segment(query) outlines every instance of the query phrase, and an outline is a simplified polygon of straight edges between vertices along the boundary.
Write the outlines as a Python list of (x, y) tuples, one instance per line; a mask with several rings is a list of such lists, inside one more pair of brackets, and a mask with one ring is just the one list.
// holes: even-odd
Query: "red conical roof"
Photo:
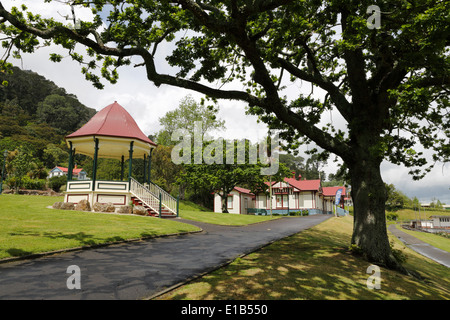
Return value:
[(80, 129), (69, 135), (65, 138), (71, 138), (87, 136), (106, 136), (128, 138), (133, 139), (137, 139), (150, 144), (157, 145), (152, 141), (142, 132), (133, 118), (124, 108), (115, 101), (114, 103), (104, 108), (97, 113), (83, 126)]

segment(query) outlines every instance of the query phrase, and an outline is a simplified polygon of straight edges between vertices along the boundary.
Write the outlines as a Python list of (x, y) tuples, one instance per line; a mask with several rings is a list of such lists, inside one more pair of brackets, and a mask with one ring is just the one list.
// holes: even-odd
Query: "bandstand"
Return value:
[[(142, 132), (133, 118), (122, 106), (115, 102), (96, 113), (82, 128), (64, 138), (69, 148), (69, 163), (68, 178), (64, 201), (76, 203), (82, 200), (87, 200), (93, 208), (94, 203), (113, 203), (116, 207), (130, 204), (141, 205), (146, 208), (149, 215), (160, 216), (178, 216), (178, 200), (150, 180), (152, 150), (157, 146)], [(121, 179), (117, 181), (97, 180), (97, 167), (99, 158), (117, 159), (121, 161)], [(87, 155), (93, 159), (93, 173), (91, 180), (73, 180), (72, 173), (75, 154)], [(133, 159), (144, 159), (144, 183), (140, 183), (132, 177)], [(124, 177), (125, 165), (125, 160), (128, 160), (128, 174)]]

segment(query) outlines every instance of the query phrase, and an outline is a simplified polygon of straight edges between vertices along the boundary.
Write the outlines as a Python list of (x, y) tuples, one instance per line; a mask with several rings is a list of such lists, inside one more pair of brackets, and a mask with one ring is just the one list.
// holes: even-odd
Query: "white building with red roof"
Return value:
[[(341, 208), (348, 198), (346, 197), (347, 191), (345, 187), (322, 187), (320, 179), (308, 180), (302, 180), (300, 176), (297, 180), (294, 175), (290, 178), (286, 178), (281, 182), (266, 182), (268, 189), (264, 192), (253, 192), (247, 189), (236, 187), (228, 196), (228, 211), (231, 213), (246, 214), (250, 213), (263, 214), (269, 214), (270, 210), (274, 214), (286, 214), (297, 211), (307, 211), (309, 215), (316, 214), (331, 214), (336, 212), (333, 207), (337, 190), (342, 189), (342, 195), (340, 203)], [(214, 212), (221, 212), (221, 200), (220, 196), (216, 194), (214, 200)], [(272, 200), (270, 200), (270, 190), (272, 193)]]
[(331, 187), (323, 187), (322, 190), (323, 206), (325, 214), (326, 213), (334, 213), (335, 209), (336, 194), (340, 189), (341, 191), (341, 195), (339, 203), (337, 206), (344, 210), (344, 207), (348, 205), (352, 205), (350, 196), (348, 194), (348, 189), (344, 186), (335, 186)]
[[(254, 208), (255, 202), (255, 194), (251, 192), (251, 190), (239, 187), (234, 187), (234, 189), (228, 194), (227, 199), (227, 207), (228, 213), (243, 214), (249, 214), (248, 209)], [(222, 212), (222, 206), (221, 197), (217, 194), (215, 194), (214, 201), (214, 212)]]
[[(68, 174), (69, 169), (65, 167), (59, 166), (54, 167), (49, 173), (48, 178), (56, 177), (57, 176), (67, 176)], [(75, 165), (73, 170), (72, 171), (72, 177), (78, 180), (86, 180), (87, 178), (87, 173), (81, 168), (77, 168), (77, 165)]]
[[(269, 193), (265, 192), (259, 192), (256, 196), (256, 200), (255, 209), (264, 209), (268, 212), (271, 208), (273, 213), (284, 214), (291, 212), (302, 210), (307, 210), (311, 214), (315, 214), (322, 213), (323, 207), (320, 194), (321, 196), (322, 189), (320, 179), (310, 180), (301, 180), (301, 175), (297, 180), (294, 175), (290, 178), (286, 178), (281, 182), (272, 182), (270, 187), (270, 183), (267, 183)], [(270, 188), (272, 192), (272, 199), (270, 202)]]

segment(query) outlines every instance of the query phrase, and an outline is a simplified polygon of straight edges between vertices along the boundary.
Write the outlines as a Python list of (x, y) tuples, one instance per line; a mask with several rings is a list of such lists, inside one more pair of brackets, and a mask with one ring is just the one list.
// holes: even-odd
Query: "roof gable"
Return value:
[(237, 192), (247, 194), (254, 195), (249, 189), (247, 189), (239, 187), (234, 187), (234, 190), (239, 191)]
[[(284, 178), (284, 182), (293, 187), (299, 191), (320, 191), (321, 189), (321, 181), (320, 179), (310, 180), (297, 180), (294, 178)], [(272, 181), (272, 186), (274, 186), (277, 182)], [(269, 182), (265, 182), (265, 183), (268, 187), (270, 184)]]
[(80, 129), (69, 135), (65, 138), (71, 138), (87, 136), (106, 136), (136, 139), (152, 145), (157, 145), (147, 137), (141, 130), (130, 114), (120, 105), (116, 102), (112, 103), (98, 112), (83, 126)]
[[(51, 172), (59, 171), (64, 173), (68, 173), (68, 168), (59, 166), (58, 166), (51, 170)], [(82, 168), (74, 168), (72, 172), (77, 175), (82, 172), (86, 173), (85, 172)]]
[(342, 192), (343, 195), (347, 194), (346, 193), (346, 188), (343, 186), (335, 186), (333, 187), (324, 187), (322, 188), (324, 197), (325, 196), (335, 196), (336, 193), (338, 189), (343, 189)]

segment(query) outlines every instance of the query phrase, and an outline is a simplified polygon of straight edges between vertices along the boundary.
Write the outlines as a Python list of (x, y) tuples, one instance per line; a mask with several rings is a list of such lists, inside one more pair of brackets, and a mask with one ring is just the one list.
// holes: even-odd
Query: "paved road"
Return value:
[(406, 245), (410, 248), (423, 255), (437, 262), (450, 268), (450, 253), (432, 246), (431, 245), (420, 240), (413, 236), (402, 231), (397, 229), (395, 225), (389, 225), (388, 230), (400, 239)]
[[(305, 217), (293, 217), (241, 227), (229, 227), (212, 225), (184, 220), (180, 221), (200, 226), (204, 231), (200, 233), (160, 238), (133, 243), (129, 243), (44, 257), (37, 259), (0, 264), (0, 299), (25, 299), (29, 300), (42, 299), (48, 300), (59, 299), (91, 300), (104, 299), (134, 300), (151, 296), (167, 288), (208, 271), (241, 255), (253, 251), (266, 244), (307, 229), (329, 218), (331, 215), (314, 215)], [(71, 274), (66, 271), (71, 264), (80, 267), (81, 281), (81, 289), (67, 289), (67, 281)]]

